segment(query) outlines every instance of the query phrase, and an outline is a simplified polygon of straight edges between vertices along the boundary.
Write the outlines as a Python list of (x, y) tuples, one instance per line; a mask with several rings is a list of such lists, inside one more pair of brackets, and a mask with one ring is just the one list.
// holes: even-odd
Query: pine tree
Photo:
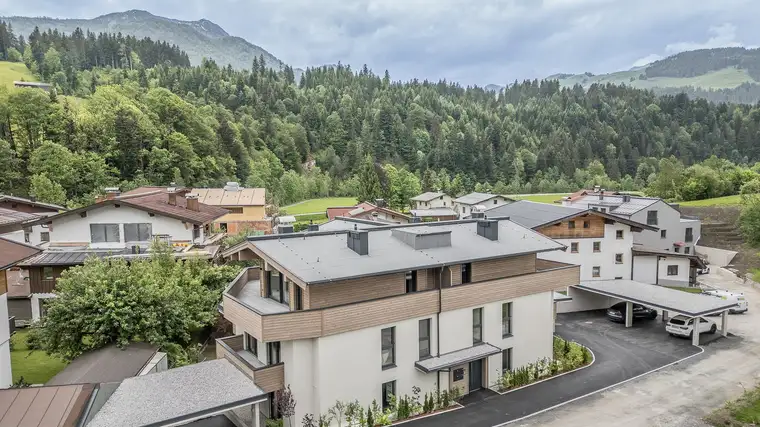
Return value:
[(365, 158), (359, 171), (359, 193), (357, 196), (360, 202), (375, 202), (373, 201), (381, 196), (381, 190), (380, 181), (372, 156), (368, 155)]

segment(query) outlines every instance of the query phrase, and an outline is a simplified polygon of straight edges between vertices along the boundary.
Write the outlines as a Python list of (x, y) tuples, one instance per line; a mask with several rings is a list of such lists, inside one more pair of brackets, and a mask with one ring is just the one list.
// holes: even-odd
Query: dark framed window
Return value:
[(669, 265), (667, 268), (667, 275), (670, 276), (677, 276), (678, 274), (678, 265)]
[(512, 335), (512, 302), (502, 303), (502, 336), (507, 337)]
[(52, 280), (54, 279), (53, 268), (49, 266), (46, 266), (42, 268), (42, 274), (43, 280)]
[(601, 267), (599, 266), (596, 266), (592, 267), (592, 277), (597, 278), (601, 277), (600, 276)]
[(410, 271), (405, 274), (405, 285), (406, 293), (412, 293), (417, 291), (417, 271)]
[(676, 253), (680, 253), (680, 247), (676, 246), (674, 248), (674, 252)]
[(120, 242), (120, 233), (118, 224), (90, 224), (91, 238), (91, 243), (115, 243)]
[(502, 351), (502, 373), (507, 372), (512, 370), (512, 348), (507, 348)]
[(584, 220), (583, 223), (583, 228), (585, 229), (589, 229), (590, 227), (590, 221), (586, 220)]
[(600, 212), (602, 213), (606, 213), (607, 212), (607, 208), (600, 208)]
[(623, 262), (623, 254), (616, 254), (615, 257), (615, 263), (618, 264), (622, 264)]
[(684, 248), (684, 253), (686, 254), (690, 254), (690, 246), (689, 248), (688, 246)]
[(395, 367), (395, 327), (388, 328), (382, 329), (381, 334), (381, 345), (382, 367), (384, 368)]
[(146, 242), (151, 240), (152, 232), (152, 224), (148, 223), (142, 223), (138, 224), (124, 224), (125, 242)]
[(470, 283), (471, 281), (471, 271), (472, 267), (471, 263), (461, 264), (461, 283)]
[(294, 309), (297, 310), (303, 310), (303, 292), (300, 286), (294, 285)]
[(269, 365), (277, 364), (281, 362), (280, 342), (271, 342), (267, 344), (267, 361)]
[(289, 295), (289, 283), (286, 281), (284, 276), (278, 271), (274, 269), (266, 272), (267, 276), (268, 297), (278, 302), (289, 305), (290, 296)]
[(494, 199), (493, 201), (493, 205), (497, 205), (498, 201), (499, 200)]
[(290, 304), (290, 282), (287, 280), (283, 280), (282, 293), (282, 300), (281, 302), (289, 306)]
[(390, 407), (392, 399), (392, 397), (396, 395), (396, 381), (391, 381), (382, 384), (382, 394), (381, 399), (382, 409), (384, 410)]
[(596, 241), (598, 242), (593, 242), (593, 252), (600, 252), (601, 250), (601, 242)]
[(483, 341), (482, 331), (483, 327), (482, 323), (483, 321), (482, 312), (483, 314), (483, 308), (477, 308), (473, 310), (473, 344), (477, 344)]
[(463, 206), (462, 209), (462, 213), (466, 213), (466, 207)]
[(685, 231), (685, 241), (688, 242), (692, 242), (694, 237), (693, 236), (693, 229), (691, 228), (686, 228)]
[(253, 354), (253, 355), (258, 357), (258, 340), (253, 336), (246, 333), (245, 334), (246, 346), (247, 350)]
[(41, 242), (50, 242), (50, 233), (48, 232), (41, 232), (40, 235)]
[(243, 207), (224, 207), (224, 209), (228, 210), (230, 214), (244, 214)]
[(419, 360), (430, 357), (430, 346), (431, 324), (431, 319), (423, 319), (419, 321)]
[(624, 231), (622, 230), (616, 230), (616, 239), (620, 240), (624, 239)]
[(30, 238), (31, 232), (27, 231), (25, 232), (24, 233), (24, 242), (26, 243), (30, 243)]
[(647, 211), (647, 225), (658, 225), (658, 211), (654, 210), (650, 210), (652, 211)]
[(575, 221), (568, 221), (568, 229), (575, 229)]
[(661, 238), (662, 239), (663, 239), (667, 238), (667, 230), (666, 230), (662, 229), (664, 230), (660, 230)]
[(579, 252), (578, 247), (578, 243), (576, 242), (571, 242), (571, 253), (577, 253)]

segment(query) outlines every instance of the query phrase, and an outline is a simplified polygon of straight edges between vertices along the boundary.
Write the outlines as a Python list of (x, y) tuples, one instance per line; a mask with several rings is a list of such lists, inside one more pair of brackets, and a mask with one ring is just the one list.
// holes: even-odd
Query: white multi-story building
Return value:
[(454, 210), (459, 214), (460, 218), (464, 218), (470, 215), (475, 211), (479, 210), (488, 209), (501, 205), (514, 202), (514, 200), (504, 196), (487, 193), (480, 193), (474, 192), (457, 198), (453, 201), (454, 205)]
[[(412, 387), (421, 387), (422, 394), (458, 388), (464, 394), (493, 385), (504, 369), (512, 369), (552, 355), (554, 289), (579, 283), (579, 267), (568, 264), (537, 260), (537, 255), (564, 249), (562, 244), (508, 220), (473, 220), (373, 227), (363, 231), (346, 220), (347, 230), (312, 231), (298, 234), (252, 237), (222, 254), (233, 260), (258, 259), (262, 268), (247, 269), (224, 291), (223, 316), (233, 324), (236, 335), (218, 340), (218, 355), (248, 369), (255, 384), (269, 394), (289, 385), (298, 403), (294, 419), (300, 419), (306, 414), (325, 414), (336, 401), (349, 402), (356, 400), (365, 408), (375, 401), (386, 407), (390, 395), (412, 395)], [(276, 417), (272, 406), (263, 412)]]

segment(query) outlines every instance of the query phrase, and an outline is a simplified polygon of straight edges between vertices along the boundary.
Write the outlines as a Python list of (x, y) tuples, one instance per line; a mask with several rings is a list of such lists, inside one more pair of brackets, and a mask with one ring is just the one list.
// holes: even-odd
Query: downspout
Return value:
[(634, 270), (635, 256), (633, 249), (631, 249), (631, 271), (630, 280), (634, 280), (634, 276), (633, 274)]
[(656, 280), (655, 285), (659, 285), (659, 270), (660, 260), (660, 256), (656, 256)]
[[(438, 302), (439, 306), (438, 310), (436, 314), (436, 345), (437, 343), (436, 355), (440, 357), (440, 317), (442, 306), (442, 282), (443, 272), (445, 267), (443, 264), (440, 268), (438, 290), (439, 291), (438, 298)], [(437, 376), (436, 381), (437, 387), (437, 391), (440, 395), (441, 388), (440, 371), (437, 371)]]

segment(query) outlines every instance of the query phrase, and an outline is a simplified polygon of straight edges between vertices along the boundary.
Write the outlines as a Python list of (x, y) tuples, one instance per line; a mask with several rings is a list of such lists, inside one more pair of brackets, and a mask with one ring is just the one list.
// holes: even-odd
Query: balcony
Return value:
[(271, 365), (266, 365), (262, 362), (252, 353), (244, 348), (243, 342), (244, 338), (242, 334), (229, 337), (217, 339), (216, 354), (218, 359), (225, 358), (233, 364), (246, 375), (253, 380), (256, 385), (267, 393), (283, 389), (284, 387), (284, 367), (283, 363)]

